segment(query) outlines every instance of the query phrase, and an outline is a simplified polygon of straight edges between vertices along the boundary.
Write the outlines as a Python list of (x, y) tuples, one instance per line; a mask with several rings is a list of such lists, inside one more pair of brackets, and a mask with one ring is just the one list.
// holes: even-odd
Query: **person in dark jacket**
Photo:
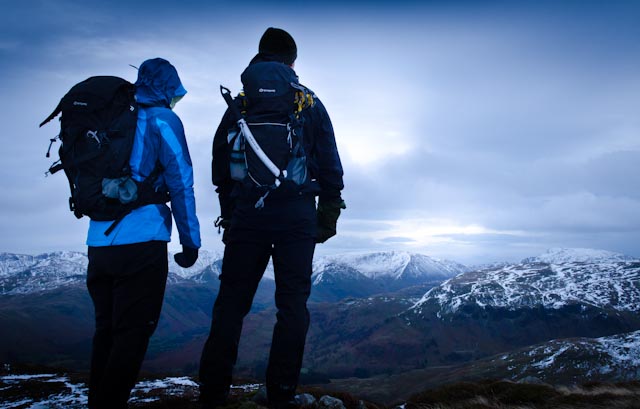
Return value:
[(105, 231), (112, 225), (111, 221), (90, 221), (87, 241), (89, 258), (87, 284), (95, 309), (96, 326), (93, 341), (89, 387), (89, 408), (125, 408), (145, 355), (149, 340), (157, 325), (163, 300), (168, 269), (167, 244), (170, 240), (173, 216), (176, 222), (183, 251), (174, 257), (179, 266), (188, 267), (195, 263), (201, 243), (193, 187), (193, 170), (181, 121), (171, 109), (186, 93), (175, 68), (166, 60), (156, 58), (144, 62), (139, 68), (135, 95), (139, 108), (137, 127), (130, 163), (133, 178), (142, 183), (159, 164), (162, 170), (154, 184), (155, 191), (170, 193), (171, 209), (165, 204), (151, 204), (134, 209), (106, 236)]
[[(229, 111), (225, 113), (215, 135), (213, 144), (212, 181), (219, 196), (225, 249), (222, 267), (220, 290), (214, 305), (210, 333), (203, 350), (200, 367), (200, 398), (204, 409), (224, 405), (227, 399), (232, 378), (232, 371), (236, 361), (243, 320), (250, 310), (257, 287), (271, 258), (273, 262), (276, 285), (275, 302), (278, 309), (266, 375), (266, 384), (269, 407), (280, 408), (290, 406), (294, 398), (301, 368), (306, 336), (309, 325), (309, 313), (306, 305), (311, 287), (312, 261), (316, 242), (324, 242), (336, 233), (336, 224), (341, 208), (345, 208), (341, 195), (343, 187), (343, 172), (329, 115), (320, 100), (315, 96), (313, 106), (302, 111), (304, 122), (303, 138), (309, 174), (306, 182), (301, 185), (282, 186), (270, 192), (261, 207), (256, 205), (262, 194), (249, 184), (234, 181), (230, 175), (230, 148), (227, 142), (227, 131), (236, 124)], [(282, 29), (268, 28), (260, 40), (259, 51), (249, 65), (270, 61), (284, 64), (293, 68), (297, 53), (296, 41)]]

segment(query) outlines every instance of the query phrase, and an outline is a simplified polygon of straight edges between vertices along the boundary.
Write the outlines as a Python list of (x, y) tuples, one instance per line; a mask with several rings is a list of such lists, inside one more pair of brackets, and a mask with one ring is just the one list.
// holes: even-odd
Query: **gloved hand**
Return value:
[(198, 257), (198, 249), (189, 247), (182, 245), (182, 252), (174, 255), (174, 259), (177, 264), (181, 267), (186, 268), (193, 266), (196, 261)]
[(330, 238), (336, 235), (337, 221), (341, 213), (341, 209), (346, 209), (346, 205), (343, 200), (335, 201), (326, 201), (321, 199), (318, 204), (317, 211), (317, 228), (316, 243), (324, 243)]

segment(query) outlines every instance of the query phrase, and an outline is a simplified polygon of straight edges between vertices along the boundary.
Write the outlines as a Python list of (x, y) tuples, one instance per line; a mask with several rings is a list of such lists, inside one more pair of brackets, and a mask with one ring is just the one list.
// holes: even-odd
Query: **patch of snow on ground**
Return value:
[(618, 336), (599, 338), (595, 340), (600, 344), (602, 349), (613, 359), (614, 363), (636, 367), (640, 367), (640, 331), (636, 331), (631, 333)]
[[(557, 358), (569, 349), (570, 349), (570, 346), (564, 346), (561, 348), (552, 355), (551, 355), (540, 361), (532, 364), (531, 366), (533, 367), (542, 368), (540, 369), (549, 368), (555, 362)], [(547, 352), (546, 349), (545, 352)]]
[[(0, 381), (9, 385), (6, 389), (10, 389), (14, 386), (19, 386), (21, 382), (28, 382), (59, 383), (65, 385), (60, 387), (60, 392), (38, 400), (27, 397), (16, 397), (14, 402), (3, 401), (0, 405), (2, 409), (16, 408), (27, 409), (76, 409), (85, 408), (88, 402), (88, 389), (85, 383), (72, 383), (66, 375), (48, 374), (29, 375), (24, 374), (0, 376)], [(169, 377), (163, 379), (147, 380), (138, 382), (131, 393), (130, 403), (147, 403), (161, 400), (163, 396), (183, 396), (187, 390), (198, 389), (198, 384), (189, 377)], [(232, 385), (231, 389), (240, 390), (246, 393), (257, 391), (263, 384), (250, 384)], [(148, 395), (153, 391), (153, 396)]]
[(5, 381), (17, 381), (33, 379), (46, 378), (52, 378), (56, 376), (55, 374), (40, 374), (34, 375), (30, 374), (28, 375), (8, 375), (2, 376), (1, 375), (0, 380)]

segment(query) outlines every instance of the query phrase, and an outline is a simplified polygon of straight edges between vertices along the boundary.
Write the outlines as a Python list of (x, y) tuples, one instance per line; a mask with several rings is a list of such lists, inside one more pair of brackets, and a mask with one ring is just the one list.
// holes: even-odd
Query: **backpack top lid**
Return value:
[(187, 92), (183, 86), (176, 70), (174, 66), (167, 61), (161, 58), (155, 58), (144, 61), (141, 65), (138, 71), (138, 77), (135, 84), (136, 88), (136, 99), (139, 104), (150, 106), (170, 107), (171, 99), (184, 96)]
[(298, 84), (298, 79), (296, 73), (291, 67), (279, 62), (270, 61), (251, 63), (241, 75), (241, 79), (247, 100), (247, 112), (249, 117), (258, 116), (260, 117), (272, 115), (288, 115), (292, 113), (294, 109), (295, 91), (291, 84)]
[(133, 96), (134, 87), (131, 83), (121, 78), (113, 76), (93, 76), (75, 85), (63, 96), (55, 110), (39, 125), (41, 127), (50, 121), (63, 111), (69, 111), (89, 113), (102, 109), (108, 104), (112, 102), (118, 92), (121, 92), (122, 88), (128, 88), (128, 90)]

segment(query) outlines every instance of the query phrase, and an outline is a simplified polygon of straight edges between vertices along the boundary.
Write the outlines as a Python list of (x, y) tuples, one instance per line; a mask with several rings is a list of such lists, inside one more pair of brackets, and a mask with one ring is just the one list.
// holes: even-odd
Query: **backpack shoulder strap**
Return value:
[(315, 94), (308, 88), (301, 84), (292, 82), (291, 86), (296, 90), (294, 103), (295, 105), (295, 116), (299, 115), (303, 110), (313, 107), (315, 104)]

